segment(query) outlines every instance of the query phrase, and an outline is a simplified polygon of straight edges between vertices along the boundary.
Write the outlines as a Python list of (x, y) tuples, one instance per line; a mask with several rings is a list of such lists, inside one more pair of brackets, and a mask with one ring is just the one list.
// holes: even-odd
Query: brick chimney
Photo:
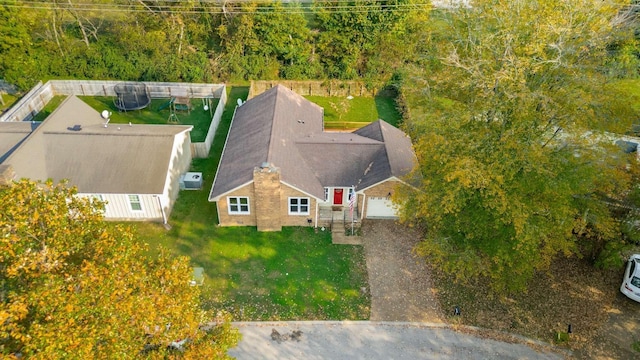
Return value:
[(254, 204), (257, 227), (257, 231), (281, 231), (282, 227), (281, 210), (281, 196), (280, 169), (268, 163), (264, 163), (259, 167), (255, 167), (253, 175), (254, 193), (255, 195)]

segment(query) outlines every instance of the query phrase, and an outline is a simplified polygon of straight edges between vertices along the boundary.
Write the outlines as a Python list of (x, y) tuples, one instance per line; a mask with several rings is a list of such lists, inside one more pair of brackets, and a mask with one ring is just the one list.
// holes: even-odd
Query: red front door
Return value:
[(343, 189), (334, 189), (333, 204), (336, 205), (342, 205), (343, 201)]

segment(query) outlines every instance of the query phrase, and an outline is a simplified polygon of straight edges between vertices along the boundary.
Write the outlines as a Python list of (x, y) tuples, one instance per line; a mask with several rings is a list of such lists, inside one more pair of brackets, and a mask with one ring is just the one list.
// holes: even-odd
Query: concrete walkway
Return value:
[(544, 350), (539, 346), (530, 347), (521, 343), (506, 343), (457, 332), (440, 324), (370, 322), (366, 321), (358, 322), (319, 322), (309, 321), (307, 322), (238, 322), (233, 325), (239, 328), (243, 338), (237, 347), (230, 350), (228, 354), (240, 360), (267, 359), (329, 359), (333, 360), (346, 359), (453, 359), (563, 359), (559, 354)]

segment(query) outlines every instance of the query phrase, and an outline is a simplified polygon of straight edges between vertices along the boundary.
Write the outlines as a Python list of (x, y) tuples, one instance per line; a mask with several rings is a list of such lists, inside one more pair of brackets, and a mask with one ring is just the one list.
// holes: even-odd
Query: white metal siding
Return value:
[(167, 171), (167, 175), (165, 182), (164, 191), (162, 197), (162, 202), (167, 218), (171, 211), (179, 192), (179, 179), (182, 174), (188, 171), (191, 164), (192, 157), (190, 143), (191, 145), (189, 132), (185, 132), (175, 136), (171, 157)]
[[(109, 220), (155, 220), (162, 221), (162, 215), (158, 201), (159, 195), (158, 196), (147, 194), (78, 194), (79, 196), (88, 197), (95, 195), (100, 195), (106, 203), (104, 217)], [(141, 202), (143, 211), (132, 211), (129, 200), (128, 195), (138, 195)]]
[(366, 199), (367, 205), (366, 218), (397, 218), (396, 210), (391, 200), (389, 200), (385, 197), (370, 197)]

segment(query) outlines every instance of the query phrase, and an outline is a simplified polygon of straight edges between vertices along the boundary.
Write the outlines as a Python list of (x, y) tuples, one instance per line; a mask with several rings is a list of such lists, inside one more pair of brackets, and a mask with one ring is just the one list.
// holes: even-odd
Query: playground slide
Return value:
[(165, 109), (169, 107), (175, 100), (175, 98), (171, 98), (168, 102), (164, 103), (158, 107), (157, 111), (160, 111)]

